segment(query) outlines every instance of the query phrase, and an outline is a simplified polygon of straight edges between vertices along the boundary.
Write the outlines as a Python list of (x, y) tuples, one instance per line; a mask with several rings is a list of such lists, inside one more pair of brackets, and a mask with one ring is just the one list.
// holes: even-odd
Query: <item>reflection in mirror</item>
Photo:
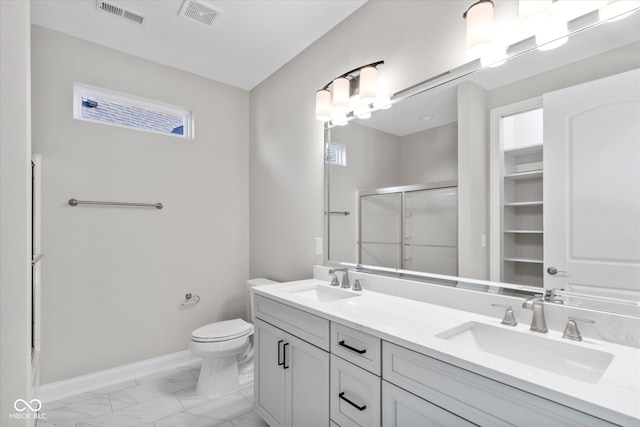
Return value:
[[(554, 291), (556, 302), (640, 316), (640, 148), (638, 75), (631, 71), (640, 67), (640, 12), (621, 20), (600, 24), (573, 34), (565, 45), (553, 51), (531, 50), (512, 58), (502, 67), (481, 69), (401, 100), (390, 109), (375, 112), (372, 118), (325, 130), (325, 142), (340, 151), (341, 164), (333, 158), (325, 163), (327, 194), (327, 217), (328, 263), (342, 262), (385, 267), (387, 273), (396, 269), (456, 276), (467, 269), (468, 258), (452, 255), (457, 246), (477, 237), (466, 235), (460, 214), (488, 212), (489, 274), (475, 278)], [(475, 144), (482, 144), (491, 154), (485, 186), (490, 198), (487, 205), (470, 203), (456, 186), (459, 176), (468, 172), (459, 161), (459, 150), (464, 150), (463, 136)], [(625, 100), (600, 101), (603, 94), (591, 96), (598, 102), (580, 100), (577, 86), (589, 91), (591, 82), (630, 72), (622, 91)], [(450, 205), (428, 195), (429, 203), (415, 200), (414, 188), (438, 188), (445, 181), (458, 204), (457, 227), (451, 227)], [(479, 127), (469, 123), (470, 115), (457, 112), (480, 104), (482, 113), (472, 118), (483, 122)], [(561, 146), (553, 133), (576, 136)], [(577, 99), (575, 105), (557, 105), (559, 100)], [(508, 135), (522, 135), (510, 148)], [(593, 265), (607, 264), (608, 270), (598, 273)], [(415, 225), (418, 217), (428, 218), (427, 225)], [(588, 137), (583, 144), (576, 138), (580, 131)], [(565, 152), (582, 156), (583, 162), (577, 157), (559, 157)], [(584, 109), (597, 108), (599, 112), (583, 115)], [(610, 82), (603, 80), (605, 94)], [(630, 109), (618, 109), (621, 102)]]

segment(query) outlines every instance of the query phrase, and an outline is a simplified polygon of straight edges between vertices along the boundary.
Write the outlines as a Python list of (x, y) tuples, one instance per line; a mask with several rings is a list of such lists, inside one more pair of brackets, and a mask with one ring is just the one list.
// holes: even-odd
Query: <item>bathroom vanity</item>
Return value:
[(364, 291), (358, 292), (331, 286), (327, 280), (311, 279), (255, 288), (255, 380), (254, 409), (270, 426), (416, 426), (420, 425), (547, 426), (571, 426), (640, 425), (640, 349), (586, 337), (580, 342), (563, 339), (561, 331), (551, 329), (546, 335), (529, 331), (528, 319), (517, 309), (516, 316), (521, 323), (516, 326), (501, 325), (502, 313), (499, 309), (490, 316), (394, 295), (367, 288), (367, 283), (376, 279), (362, 279)]

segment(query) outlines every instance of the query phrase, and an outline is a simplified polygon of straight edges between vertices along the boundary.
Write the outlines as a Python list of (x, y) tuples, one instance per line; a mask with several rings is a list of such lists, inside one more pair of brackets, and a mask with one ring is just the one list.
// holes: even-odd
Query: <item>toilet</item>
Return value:
[[(206, 396), (215, 396), (224, 394), (238, 389), (240, 385), (239, 362), (245, 364), (253, 364), (253, 351), (251, 337), (253, 333), (253, 324), (238, 318), (213, 323), (200, 327), (192, 332), (189, 347), (192, 353), (203, 358), (201, 369), (196, 388), (196, 394)], [(246, 281), (250, 298), (249, 319), (252, 319), (253, 294), (249, 290), (255, 286), (277, 283), (268, 279), (259, 278)]]

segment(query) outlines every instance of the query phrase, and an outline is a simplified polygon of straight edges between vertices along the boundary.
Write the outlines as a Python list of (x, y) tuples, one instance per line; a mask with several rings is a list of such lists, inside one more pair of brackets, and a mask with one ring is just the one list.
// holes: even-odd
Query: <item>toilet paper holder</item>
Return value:
[(200, 300), (200, 299), (199, 295), (191, 295), (193, 294), (189, 292), (185, 294), (185, 300), (180, 303), (180, 307), (178, 308), (188, 308), (196, 305)]

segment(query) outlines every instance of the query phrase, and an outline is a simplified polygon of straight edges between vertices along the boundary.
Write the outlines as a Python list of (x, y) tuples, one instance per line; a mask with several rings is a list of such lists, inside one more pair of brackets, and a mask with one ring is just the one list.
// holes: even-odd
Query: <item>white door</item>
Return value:
[(287, 334), (286, 365), (288, 391), (286, 395), (288, 412), (288, 426), (325, 427), (329, 424), (329, 353), (291, 335)]
[(255, 411), (273, 427), (285, 425), (285, 386), (284, 353), (285, 333), (281, 330), (261, 321), (256, 318), (254, 334), (255, 347), (254, 351), (255, 359), (254, 395)]
[(594, 294), (616, 296), (631, 292), (640, 292), (640, 69), (628, 72), (550, 93), (543, 96), (544, 119), (544, 286)]

